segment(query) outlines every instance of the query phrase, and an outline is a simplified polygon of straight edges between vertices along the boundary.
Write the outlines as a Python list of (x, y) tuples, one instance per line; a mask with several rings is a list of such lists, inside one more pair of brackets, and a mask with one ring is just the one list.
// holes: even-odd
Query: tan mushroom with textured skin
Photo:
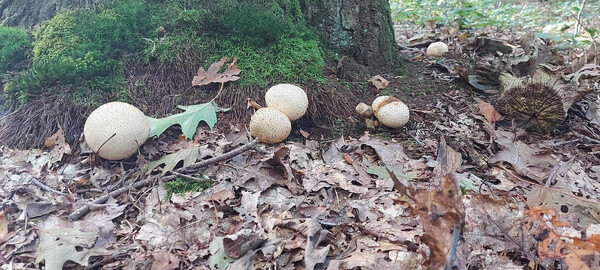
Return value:
[(306, 113), (308, 106), (308, 98), (305, 91), (300, 87), (290, 84), (279, 84), (270, 88), (265, 95), (265, 100), (267, 107), (274, 108), (282, 112), (292, 121), (299, 119)]
[(90, 148), (101, 157), (110, 160), (119, 160), (124, 159), (137, 152), (138, 147), (144, 143), (148, 137), (149, 133), (149, 126), (146, 116), (137, 108), (132, 105), (121, 102), (111, 102), (100, 106), (90, 114), (85, 123), (84, 128), (84, 132), (85, 140)]
[(398, 128), (403, 126), (409, 121), (410, 111), (407, 105), (400, 100), (394, 97), (388, 96), (380, 96), (373, 101), (372, 106), (375, 115), (381, 124), (391, 128)]
[(285, 114), (278, 110), (273, 108), (266, 107), (259, 109), (252, 115), (249, 126), (250, 132), (254, 137), (258, 138), (261, 142), (269, 144), (279, 143), (287, 138), (291, 131), (291, 121)]
[(437, 56), (441, 56), (447, 52), (448, 52), (448, 46), (443, 42), (434, 42), (429, 45), (426, 52), (428, 56), (432, 56), (436, 57)]

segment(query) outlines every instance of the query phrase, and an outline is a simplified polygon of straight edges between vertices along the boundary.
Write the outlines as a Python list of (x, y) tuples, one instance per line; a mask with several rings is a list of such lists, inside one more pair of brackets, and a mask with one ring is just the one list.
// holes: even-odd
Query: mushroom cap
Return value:
[(360, 116), (364, 118), (368, 118), (372, 116), (373, 112), (372, 107), (362, 102), (358, 104), (355, 109), (356, 111)]
[(110, 160), (119, 160), (127, 158), (136, 152), (139, 146), (145, 142), (149, 134), (149, 125), (146, 116), (137, 108), (129, 104), (121, 102), (111, 102), (102, 105), (92, 112), (87, 119), (84, 126), (84, 132), (85, 140), (90, 148), (101, 157)]
[(404, 126), (408, 122), (409, 118), (409, 114), (410, 114), (408, 106), (401, 101), (393, 101), (395, 102), (388, 103), (383, 105), (377, 110), (376, 115), (380, 123), (388, 127), (393, 128), (398, 128)]
[(400, 100), (392, 96), (379, 96), (374, 100), (372, 104), (372, 108), (376, 117), (377, 117), (377, 112), (379, 109), (381, 107), (386, 104), (396, 101), (400, 101)]
[(273, 108), (265, 107), (258, 110), (252, 115), (249, 126), (250, 132), (254, 137), (258, 138), (261, 142), (269, 144), (279, 143), (287, 138), (291, 131), (291, 120), (282, 112)]
[(265, 95), (265, 100), (267, 107), (274, 108), (282, 112), (292, 121), (299, 119), (305, 114), (308, 107), (308, 98), (305, 91), (300, 87), (290, 84), (279, 84), (270, 88)]
[(448, 52), (448, 46), (443, 42), (435, 42), (433, 43), (432, 43), (428, 46), (426, 54), (430, 56), (440, 56)]

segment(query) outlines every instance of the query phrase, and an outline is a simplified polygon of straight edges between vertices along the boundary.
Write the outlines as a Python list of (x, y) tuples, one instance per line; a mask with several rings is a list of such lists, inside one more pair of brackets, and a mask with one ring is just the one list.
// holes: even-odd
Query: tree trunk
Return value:
[(320, 36), (325, 50), (329, 53), (333, 52), (338, 60), (338, 76), (341, 72), (342, 77), (352, 76), (344, 71), (348, 69), (356, 69), (356, 74), (365, 72), (371, 75), (386, 70), (398, 64), (399, 60), (391, 18), (389, 3), (387, 0), (300, 0), (303, 12), (308, 25), (316, 28)]
[(16, 26), (28, 29), (38, 28), (41, 22), (51, 19), (56, 13), (62, 9), (84, 8), (100, 6), (112, 0), (72, 0), (68, 1), (62, 0), (0, 0), (0, 25), (7, 26)]

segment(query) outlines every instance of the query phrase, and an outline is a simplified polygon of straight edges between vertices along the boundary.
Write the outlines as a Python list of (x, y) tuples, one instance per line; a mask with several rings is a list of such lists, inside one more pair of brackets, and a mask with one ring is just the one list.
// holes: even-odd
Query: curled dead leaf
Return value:
[(486, 119), (488, 122), (493, 123), (502, 119), (502, 115), (494, 108), (494, 106), (486, 102), (482, 101), (481, 100), (478, 104), (479, 109), (479, 113), (483, 115)]
[(378, 90), (384, 89), (385, 88), (389, 85), (389, 81), (379, 75), (374, 75), (376, 76), (371, 77), (368, 81), (372, 83), (377, 89)]

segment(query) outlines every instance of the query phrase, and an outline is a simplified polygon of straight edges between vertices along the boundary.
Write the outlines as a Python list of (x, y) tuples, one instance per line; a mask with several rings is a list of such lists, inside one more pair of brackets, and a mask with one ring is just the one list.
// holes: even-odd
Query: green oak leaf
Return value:
[(158, 119), (150, 117), (147, 117), (150, 128), (149, 137), (160, 135), (171, 126), (177, 124), (181, 126), (182, 132), (186, 139), (192, 138), (197, 128), (198, 124), (202, 121), (206, 122), (211, 129), (212, 130), (217, 122), (217, 112), (222, 112), (230, 110), (229, 108), (220, 108), (214, 100), (208, 103), (186, 106), (178, 106), (179, 108), (184, 110), (185, 112)]

